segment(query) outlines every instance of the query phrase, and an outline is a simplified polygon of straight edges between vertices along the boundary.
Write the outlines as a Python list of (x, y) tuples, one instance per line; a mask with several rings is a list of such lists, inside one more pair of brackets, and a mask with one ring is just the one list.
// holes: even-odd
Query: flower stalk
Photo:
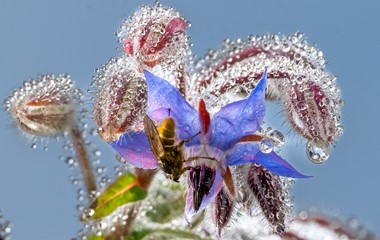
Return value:
[(82, 135), (82, 131), (80, 129), (77, 125), (73, 125), (69, 130), (73, 146), (73, 148), (75, 152), (82, 176), (87, 192), (89, 198), (90, 200), (93, 196), (97, 188), (95, 179), (89, 157), (86, 149), (85, 142)]

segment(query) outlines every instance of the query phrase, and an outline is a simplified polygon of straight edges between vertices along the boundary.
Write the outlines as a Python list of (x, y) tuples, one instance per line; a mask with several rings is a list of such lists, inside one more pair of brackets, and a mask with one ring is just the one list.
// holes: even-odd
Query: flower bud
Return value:
[(212, 217), (215, 224), (218, 230), (218, 236), (220, 239), (222, 229), (228, 224), (231, 218), (234, 208), (234, 202), (228, 191), (228, 190), (223, 187), (219, 193), (217, 195), (212, 203)]
[(130, 56), (125, 56), (111, 60), (98, 70), (93, 82), (93, 86), (97, 87), (98, 92), (95, 99), (94, 112), (94, 118), (97, 125), (99, 134), (102, 139), (108, 142), (116, 141), (121, 134), (131, 129), (136, 130), (137, 124), (142, 121), (145, 114), (146, 102), (146, 85), (144, 75), (138, 69)]
[(248, 171), (246, 180), (249, 188), (253, 194), (257, 201), (261, 209), (263, 214), (273, 229), (274, 232), (280, 235), (284, 233), (286, 226), (286, 222), (287, 218), (290, 213), (290, 209), (287, 203), (287, 189), (283, 185), (281, 178), (279, 176), (272, 173), (262, 166), (258, 164), (252, 164)]
[(25, 82), (21, 88), (15, 89), (12, 95), (5, 100), (5, 104), (6, 110), (8, 110), (21, 131), (31, 135), (48, 136), (55, 135), (61, 133), (69, 126), (73, 123), (76, 104), (79, 99), (81, 94), (78, 89), (74, 88), (73, 83), (69, 76), (65, 75), (61, 75), (57, 76), (53, 75), (44, 75), (35, 80)]
[(288, 230), (284, 233), (283, 238), (288, 240), (297, 239), (308, 239), (312, 240), (317, 239), (344, 239), (367, 240), (372, 240), (379, 239), (379, 236), (375, 233), (366, 228), (359, 223), (357, 219), (345, 220), (336, 216), (329, 216), (324, 213), (319, 212), (315, 211), (303, 211), (296, 215)]
[(334, 97), (334, 95), (327, 89), (314, 82), (305, 80), (307, 81), (300, 81), (289, 88), (285, 106), (287, 110), (288, 120), (293, 128), (308, 140), (306, 147), (307, 156), (313, 163), (322, 163), (328, 159), (329, 155), (329, 143), (334, 143), (339, 136), (343, 133), (343, 127), (339, 124), (340, 116), (340, 110), (341, 100)]
[(119, 40), (123, 45), (123, 49), (126, 54), (134, 57), (139, 63), (143, 63), (145, 66), (152, 67), (158, 64), (166, 63), (167, 64), (175, 65), (179, 63), (183, 63), (184, 57), (188, 54), (189, 50), (187, 41), (187, 37), (185, 33), (186, 29), (186, 23), (176, 10), (157, 4), (153, 6), (143, 6), (131, 16), (130, 20), (125, 21), (118, 33)]

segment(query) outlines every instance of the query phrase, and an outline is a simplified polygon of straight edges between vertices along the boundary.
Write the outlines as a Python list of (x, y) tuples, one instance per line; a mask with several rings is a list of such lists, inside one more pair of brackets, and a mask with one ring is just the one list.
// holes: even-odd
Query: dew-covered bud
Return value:
[(106, 64), (97, 70), (97, 74), (94, 79), (93, 84), (98, 90), (95, 100), (94, 111), (94, 118), (97, 125), (99, 134), (102, 139), (108, 142), (117, 140), (121, 134), (131, 129), (138, 130), (136, 124), (142, 121), (145, 114), (146, 102), (146, 85), (143, 73), (138, 71), (138, 67), (134, 63), (133, 59), (126, 54), (125, 56), (111, 60)]
[[(338, 137), (342, 134), (343, 128), (339, 123), (340, 115), (341, 98), (335, 98), (329, 89), (323, 89), (323, 85), (321, 86), (314, 82), (305, 80), (305, 81), (300, 80), (298, 83), (292, 84), (289, 88), (285, 101), (285, 105), (287, 112), (289, 122), (293, 128), (308, 140), (306, 147), (307, 156), (313, 163), (322, 163), (328, 159), (329, 155), (329, 143), (334, 143)], [(329, 77), (326, 77), (325, 81), (329, 81)]]
[(262, 166), (258, 164), (250, 164), (246, 177), (246, 181), (250, 190), (256, 199), (258, 203), (263, 214), (273, 229), (274, 232), (280, 235), (284, 233), (286, 226), (288, 216), (290, 213), (290, 208), (287, 202), (288, 198), (288, 194), (287, 190), (282, 181), (280, 177), (272, 173)]
[(53, 75), (42, 75), (38, 79), (24, 82), (22, 87), (14, 90), (13, 94), (5, 100), (5, 107), (10, 113), (20, 130), (28, 134), (42, 136), (49, 136), (61, 133), (68, 127), (73, 124), (76, 105), (81, 95), (80, 91), (73, 86), (73, 82), (68, 75), (61, 75), (57, 76)]
[(294, 217), (294, 220), (287, 231), (284, 234), (282, 239), (290, 240), (299, 239), (319, 240), (320, 239), (344, 239), (367, 240), (372, 240), (379, 239), (379, 236), (364, 227), (360, 225), (357, 219), (345, 220), (335, 217), (313, 211), (302, 211)]
[(152, 67), (158, 64), (178, 64), (178, 62), (183, 63), (184, 58), (189, 52), (186, 32), (186, 22), (177, 11), (169, 7), (164, 7), (159, 4), (155, 4), (154, 6), (143, 6), (130, 17), (130, 19), (125, 21), (118, 33), (119, 40), (123, 46), (123, 51), (127, 54), (134, 57), (139, 63), (143, 63), (145, 66)]
[(234, 208), (234, 202), (233, 198), (229, 194), (228, 190), (223, 187), (212, 202), (212, 218), (217, 228), (218, 232), (218, 236), (221, 237), (221, 232), (224, 227), (228, 224), (231, 218)]
[[(219, 50), (209, 52), (204, 58), (198, 60), (190, 82), (197, 82), (190, 91), (199, 92), (202, 98), (214, 104), (211, 106), (218, 108), (241, 97), (241, 94), (249, 93), (261, 76), (266, 67), (268, 74), (268, 79), (265, 99), (278, 101), (282, 103), (291, 127), (304, 138), (309, 141), (307, 155), (311, 161), (320, 163), (325, 161), (329, 155), (329, 145), (334, 144), (344, 131), (340, 123), (341, 108), (342, 104), (340, 89), (336, 82), (336, 78), (325, 70), (326, 62), (322, 52), (314, 46), (309, 45), (301, 32), (289, 36), (273, 35), (269, 34), (262, 36), (250, 36), (247, 42), (240, 39), (234, 41), (227, 39)], [(323, 153), (318, 157), (318, 152)]]

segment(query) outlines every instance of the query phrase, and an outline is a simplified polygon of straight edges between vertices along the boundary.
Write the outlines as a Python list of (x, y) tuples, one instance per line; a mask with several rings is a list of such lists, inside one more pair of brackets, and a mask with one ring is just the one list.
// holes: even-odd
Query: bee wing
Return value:
[(154, 155), (156, 156), (157, 160), (164, 154), (164, 150), (163, 145), (159, 136), (158, 130), (157, 129), (152, 119), (146, 115), (144, 118), (144, 126), (145, 132), (147, 136), (148, 140), (150, 144), (151, 149)]

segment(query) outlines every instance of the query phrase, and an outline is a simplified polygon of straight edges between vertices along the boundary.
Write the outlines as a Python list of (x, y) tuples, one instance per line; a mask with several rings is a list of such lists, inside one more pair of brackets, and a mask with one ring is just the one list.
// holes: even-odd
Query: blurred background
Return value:
[[(337, 214), (346, 219), (356, 219), (374, 232), (380, 232), (380, 180), (379, 129), (376, 125), (380, 122), (379, 106), (380, 100), (380, 82), (375, 72), (379, 70), (380, 42), (379, 14), (380, 4), (375, 0), (353, 1), (337, 0), (333, 1), (277, 0), (253, 1), (249, 0), (221, 1), (214, 0), (172, 1), (167, 0), (160, 3), (176, 8), (192, 25), (188, 32), (191, 37), (193, 55), (202, 56), (209, 48), (218, 48), (224, 38), (245, 38), (250, 34), (278, 33), (289, 34), (298, 31), (305, 32), (309, 43), (315, 43), (323, 51), (328, 62), (327, 70), (337, 75), (345, 103), (342, 120), (346, 131), (324, 165), (315, 165), (306, 158), (304, 142), (288, 133), (284, 156), (302, 173), (315, 176), (310, 179), (297, 181), (294, 187), (295, 207), (297, 211), (314, 207), (330, 213)], [(120, 55), (119, 45), (114, 34), (124, 20), (143, 3), (154, 4), (154, 1), (116, 0), (71, 0), (61, 1), (39, 0), (0, 0), (0, 99), (4, 99), (25, 80), (47, 73), (69, 73), (83, 91), (89, 88), (94, 71), (112, 57)], [(69, 154), (63, 150), (64, 141), (52, 139), (37, 143), (37, 149), (31, 149), (31, 142), (21, 134), (11, 122), (8, 112), (0, 111), (0, 209), (6, 218), (12, 222), (12, 239), (72, 239), (81, 226), (78, 219), (76, 186), (71, 183), (70, 176), (75, 174), (60, 157)], [(107, 144), (93, 137), (102, 153), (100, 157), (107, 167), (108, 175), (113, 175), (113, 165), (117, 165), (113, 152)], [(276, 119), (272, 122), (284, 132), (288, 132), (286, 128), (280, 126), (286, 119), (278, 119), (279, 106), (271, 106), (265, 119)], [(85, 106), (91, 112), (91, 105), (88, 101)]]

